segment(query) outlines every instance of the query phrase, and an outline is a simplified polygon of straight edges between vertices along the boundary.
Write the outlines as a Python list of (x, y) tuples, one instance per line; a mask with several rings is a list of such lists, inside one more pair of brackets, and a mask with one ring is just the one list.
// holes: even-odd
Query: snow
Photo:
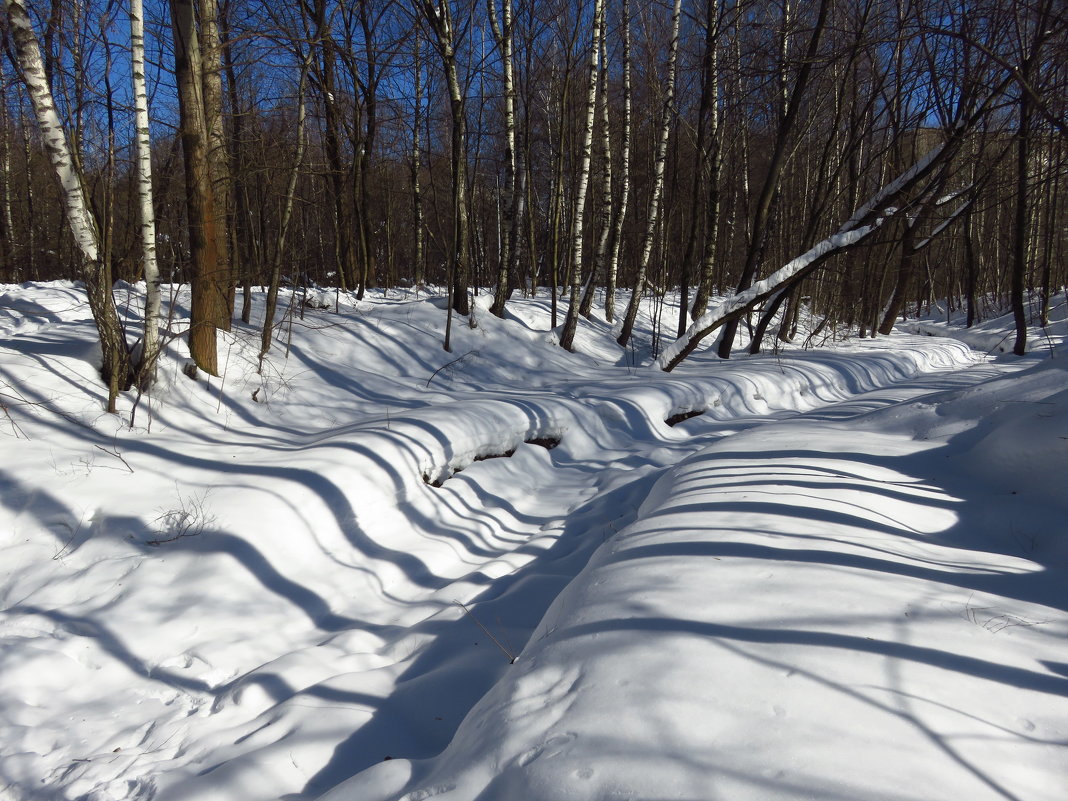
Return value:
[[(959, 301), (951, 311), (945, 302), (935, 305), (918, 318), (904, 321), (900, 324), (900, 329), (913, 333), (929, 336), (951, 337), (966, 343), (976, 350), (992, 354), (1010, 353), (1013, 349), (1016, 334), (1011, 320), (1001, 314), (991, 313), (989, 298), (981, 298), (978, 303), (980, 319), (970, 328), (965, 327), (966, 309)], [(1027, 305), (1032, 324), (1028, 328), (1027, 350), (1045, 352), (1048, 356), (1063, 340), (1063, 332), (1068, 322), (1068, 296), (1063, 291), (1050, 298), (1049, 325), (1044, 327), (1033, 323), (1038, 319), (1040, 299), (1037, 294), (1029, 298)]]
[[(363, 301), (319, 289), (303, 320), (284, 321), (261, 376), (255, 326), (219, 336), (224, 378), (194, 382), (182, 376), (186, 295), (171, 289), (174, 312), (155, 393), (108, 416), (105, 390), (93, 374), (93, 323), (77, 284), (0, 286), (0, 545), (0, 800), (458, 799), (1061, 799), (1068, 790), (1068, 529), (1063, 477), (1068, 471), (1068, 390), (1063, 300), (1039, 348), (1022, 360), (965, 344), (1012, 330), (1007, 318), (986, 321), (978, 334), (951, 323), (906, 321), (893, 335), (723, 362), (698, 353), (670, 375), (634, 364), (603, 319), (581, 324), (574, 354), (555, 346), (545, 295), (514, 299), (504, 322), (485, 313), (490, 297), (476, 298), (478, 328), (454, 324), (452, 354), (442, 351), (442, 299), (415, 292), (373, 292)], [(142, 308), (144, 287), (130, 287), (122, 308)], [(636, 351), (650, 338), (646, 306)]]

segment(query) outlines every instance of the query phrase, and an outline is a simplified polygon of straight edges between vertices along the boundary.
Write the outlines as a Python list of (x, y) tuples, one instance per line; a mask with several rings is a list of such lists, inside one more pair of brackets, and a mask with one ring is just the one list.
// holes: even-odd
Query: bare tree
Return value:
[(209, 156), (208, 122), (205, 116), (202, 73), (203, 65), (193, 0), (169, 0), (174, 40), (175, 74), (177, 78), (185, 172), (189, 244), (192, 271), (191, 286), (192, 298), (189, 340), (191, 356), (197, 366), (212, 375), (218, 375), (216, 334), (225, 299), (229, 277), (220, 260), (220, 251), (225, 245), (218, 236), (216, 207)]
[(647, 271), (658, 221), (663, 187), (668, 142), (674, 110), (674, 97), (681, 10), (681, 0), (675, 0), (672, 16), (672, 27), (665, 98), (663, 104), (654, 171), (654, 181), (642, 241), (639, 252), (639, 258), (631, 296), (617, 342), (625, 347), (631, 338), (647, 277)]
[(620, 200), (613, 221), (606, 272), (605, 288), (606, 292), (605, 307), (605, 315), (608, 322), (613, 322), (615, 317), (615, 295), (616, 291), (619, 259), (623, 236), (623, 230), (629, 204), (631, 165), (632, 108), (630, 10), (629, 0), (623, 0), (621, 25), (622, 37), (623, 85), (623, 111), (621, 153)]
[[(806, 94), (830, 7), (830, 0), (821, 0), (805, 55), (778, 120), (770, 160), (753, 216), (751, 236), (737, 290), (741, 292), (749, 288), (754, 280), (767, 245), (774, 201), (779, 192), (779, 185), (783, 167), (788, 155), (788, 144), (798, 120), (801, 104)], [(726, 322), (720, 336), (718, 351), (720, 358), (729, 358), (736, 333), (739, 317)], [(791, 5), (787, 1), (783, 6), (783, 39), (781, 61), (783, 98), (787, 96), (785, 63), (787, 50), (786, 33), (790, 24)]]
[(420, 47), (422, 39), (421, 25), (417, 21), (413, 35), (413, 81), (414, 93), (412, 135), (412, 146), (410, 160), (410, 178), (412, 197), (414, 254), (413, 279), (416, 286), (422, 286), (425, 281), (425, 227), (420, 175), (422, 164), (420, 141), (420, 130), (423, 107), (423, 67)]
[(312, 55), (310, 50), (301, 57), (301, 68), (297, 91), (296, 147), (289, 173), (271, 266), (270, 279), (265, 307), (265, 314), (261, 334), (261, 346), (259, 356), (259, 369), (262, 373), (263, 360), (271, 348), (278, 293), (281, 281), (281, 267), (284, 259), (300, 171), (304, 156), (306, 139), (305, 134), (307, 111), (305, 96), (307, 79)]
[[(453, 238), (450, 266), (450, 308), (466, 316), (470, 310), (468, 295), (470, 246), (467, 194), (467, 140), (466, 95), (460, 79), (457, 50), (460, 34), (455, 25), (450, 0), (420, 0), (420, 8), (434, 38), (445, 76), (449, 96), (451, 123), (451, 154)], [(445, 350), (450, 350), (449, 332), (446, 333)]]
[(495, 294), (490, 313), (503, 318), (518, 260), (520, 211), (522, 204), (523, 190), (518, 185), (518, 174), (516, 136), (516, 100), (514, 52), (514, 32), (512, 0), (503, 0), (501, 14), (499, 20), (496, 10), (496, 0), (486, 0), (492, 30), (500, 56), (504, 99), (505, 125), (505, 184), (502, 202), (504, 213), (502, 245)]
[(118, 393), (130, 386), (131, 378), (128, 346), (119, 319), (112, 291), (111, 267), (101, 256), (100, 233), (87, 196), (83, 174), (71, 151), (66, 132), (59, 117), (46, 74), (44, 60), (24, 0), (5, 0), (18, 63), (63, 197), (68, 224), (81, 257), (81, 271), (102, 350), (101, 374), (109, 389), (108, 412), (115, 412)]
[(568, 350), (572, 350), (577, 327), (583, 276), (582, 266), (584, 209), (589, 180), (598, 82), (599, 60), (601, 49), (600, 37), (603, 29), (604, 0), (595, 0), (591, 25), (590, 52), (587, 93), (578, 178), (575, 194), (571, 236), (571, 284), (569, 305), (559, 345)]
[(736, 321), (763, 302), (772, 300), (799, 280), (815, 272), (835, 256), (841, 255), (868, 240), (899, 212), (911, 196), (923, 197), (931, 193), (933, 186), (945, 179), (943, 173), (973, 127), (989, 113), (991, 107), (1002, 95), (1009, 82), (1007, 78), (977, 101), (962, 107), (956, 120), (945, 134), (943, 141), (881, 188), (833, 233), (767, 277), (716, 306), (692, 324), (685, 334), (674, 342), (659, 355), (655, 365), (669, 372), (694, 351), (705, 337), (732, 321)]
[(141, 238), (141, 254), (146, 285), (146, 307), (144, 321), (144, 335), (140, 360), (137, 370), (139, 388), (146, 389), (154, 382), (160, 346), (159, 335), (159, 320), (161, 304), (161, 282), (156, 253), (156, 237), (152, 182), (152, 158), (148, 98), (145, 74), (143, 0), (130, 0), (129, 14), (131, 37), (131, 75), (135, 107), (135, 120), (137, 151), (137, 177)]

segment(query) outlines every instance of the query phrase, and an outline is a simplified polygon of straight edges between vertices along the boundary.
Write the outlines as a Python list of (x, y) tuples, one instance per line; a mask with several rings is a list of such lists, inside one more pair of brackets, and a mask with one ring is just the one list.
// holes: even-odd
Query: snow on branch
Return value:
[(714, 307), (692, 323), (688, 330), (662, 352), (655, 362), (655, 367), (669, 372), (695, 350), (701, 340), (730, 320), (739, 317), (763, 301), (782, 291), (801, 275), (812, 271), (832, 256), (846, 251), (866, 239), (899, 210), (894, 202), (897, 197), (923, 179), (934, 165), (949, 152), (948, 141), (939, 144), (891, 182), (882, 187), (864, 204), (834, 233), (765, 278)]

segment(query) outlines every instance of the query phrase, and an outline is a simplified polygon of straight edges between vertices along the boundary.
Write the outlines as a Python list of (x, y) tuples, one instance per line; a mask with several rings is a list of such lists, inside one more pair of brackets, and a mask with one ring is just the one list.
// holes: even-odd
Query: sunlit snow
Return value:
[[(1068, 795), (1068, 356), (1063, 292), (1025, 359), (1000, 354), (1012, 320), (990, 319), (966, 333), (957, 317), (938, 309), (877, 340), (828, 339), (725, 362), (700, 352), (669, 375), (652, 369), (649, 306), (632, 349), (620, 350), (602, 317), (581, 324), (575, 354), (556, 346), (546, 296), (514, 299), (503, 322), (478, 298), (474, 328), (456, 320), (452, 354), (442, 351), (443, 300), (399, 289), (355, 298), (317, 290), (314, 305), (281, 321), (262, 374), (257, 373), (258, 329), (240, 324), (219, 338), (223, 378), (183, 377), (185, 294), (179, 293), (155, 392), (109, 416), (85, 294), (71, 283), (0, 286), (0, 543), (0, 800), (452, 801), (869, 799), (1058, 801)], [(119, 299), (135, 319), (144, 291), (130, 286)]]

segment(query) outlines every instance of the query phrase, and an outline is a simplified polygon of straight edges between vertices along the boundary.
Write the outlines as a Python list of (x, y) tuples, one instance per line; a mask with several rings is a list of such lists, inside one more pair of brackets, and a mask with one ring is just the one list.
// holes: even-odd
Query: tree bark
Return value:
[(316, 38), (320, 60), (319, 72), (324, 105), (325, 140), (324, 149), (329, 173), (333, 214), (332, 218), (335, 236), (334, 251), (339, 284), (342, 290), (347, 290), (351, 284), (358, 282), (355, 260), (356, 245), (353, 239), (353, 227), (347, 223), (345, 205), (345, 175), (347, 171), (343, 162), (340, 143), (340, 134), (342, 123), (337, 102), (336, 60), (335, 45), (326, 14), (326, 0), (315, 0), (314, 15)]
[(137, 384), (143, 391), (154, 383), (160, 346), (159, 337), (159, 321), (161, 305), (161, 282), (156, 253), (156, 238), (152, 180), (150, 123), (145, 73), (143, 0), (130, 0), (131, 62), (132, 85), (135, 105), (135, 121), (137, 152), (137, 178), (143, 271), (146, 287), (146, 307), (144, 319), (144, 335), (140, 361), (137, 367)]
[(414, 36), (413, 52), (414, 58), (414, 97), (413, 132), (410, 171), (413, 213), (413, 231), (414, 253), (413, 280), (416, 287), (420, 287), (425, 283), (424, 224), (423, 204), (420, 179), (420, 171), (422, 162), (419, 131), (421, 123), (423, 98), (422, 83), (422, 64), (420, 56), (421, 29), (417, 24)]
[(1019, 115), (1017, 136), (1016, 193), (1014, 213), (1013, 249), (1011, 279), (1011, 300), (1016, 336), (1012, 353), (1018, 356), (1025, 356), (1027, 340), (1027, 318), (1025, 304), (1025, 284), (1028, 261), (1028, 172), (1030, 159), (1031, 117), (1030, 99), (1026, 92), (1021, 92), (1018, 103)]
[(110, 266), (103, 261), (100, 254), (100, 234), (89, 204), (83, 177), (74, 159), (47, 80), (42, 55), (24, 0), (5, 0), (18, 63), (37, 118), (43, 141), (57, 178), (65, 206), (66, 218), (82, 261), (81, 271), (102, 351), (101, 376), (109, 388), (108, 411), (115, 412), (118, 393), (129, 387), (131, 379), (128, 348), (114, 301)]
[(226, 270), (220, 266), (218, 231), (208, 147), (208, 137), (204, 109), (200, 49), (196, 30), (193, 0), (169, 0), (175, 44), (175, 71), (178, 87), (181, 133), (184, 154), (189, 243), (191, 262), (191, 321), (189, 337), (190, 354), (197, 366), (213, 376), (218, 374), (216, 330), (221, 308), (224, 303), (229, 277)]
[(588, 86), (581, 153), (581, 163), (575, 197), (571, 236), (571, 281), (569, 305), (559, 345), (568, 351), (572, 350), (577, 327), (583, 277), (582, 262), (585, 200), (588, 188), (596, 107), (600, 51), (600, 37), (603, 26), (604, 5), (603, 0), (595, 0), (591, 28), (590, 56), (588, 74)]
[[(829, 0), (821, 0), (804, 61), (798, 71), (794, 85), (779, 121), (767, 172), (754, 213), (750, 240), (742, 273), (736, 290), (742, 292), (752, 285), (767, 241), (772, 215), (774, 198), (778, 195), (781, 174), (787, 155), (787, 144), (796, 122), (815, 62), (830, 6)], [(737, 330), (739, 319), (733, 319), (725, 324), (719, 340), (718, 351), (720, 358), (729, 358)], [(789, 5), (784, 7), (784, 16), (789, 14)], [(782, 56), (785, 61), (785, 51)]]
[(630, 11), (629, 0), (623, 0), (621, 27), (623, 40), (622, 45), (623, 73), (623, 117), (621, 149), (620, 203), (615, 215), (611, 237), (605, 283), (606, 292), (605, 307), (606, 320), (610, 323), (615, 320), (615, 297), (617, 285), (618, 266), (623, 234), (623, 229), (629, 205), (632, 120), (632, 109)]
[(666, 97), (664, 101), (654, 171), (654, 183), (648, 211), (646, 228), (643, 236), (632, 294), (626, 311), (621, 332), (617, 339), (619, 346), (626, 347), (632, 334), (645, 284), (650, 257), (659, 216), (660, 204), (663, 188), (668, 142), (674, 110), (675, 83), (681, 10), (681, 0), (675, 0), (672, 16), (672, 30), (669, 56)]
[(516, 97), (514, 70), (514, 42), (512, 0), (503, 0), (500, 21), (496, 12), (496, 0), (486, 0), (491, 26), (502, 61), (502, 79), (504, 95), (505, 130), (505, 188), (503, 200), (503, 236), (494, 298), (490, 312), (499, 317), (503, 317), (506, 303), (510, 295), (518, 252), (518, 240), (519, 222), (517, 213), (523, 191), (517, 190)]
[(200, 9), (200, 55), (202, 60), (201, 77), (208, 164), (210, 173), (215, 219), (214, 224), (217, 240), (217, 269), (220, 284), (214, 289), (220, 294), (215, 300), (216, 327), (229, 332), (232, 318), (235, 280), (229, 254), (229, 222), (233, 214), (232, 181), (228, 150), (223, 121), (222, 58), (223, 45), (220, 33), (218, 0), (198, 0)]
[(606, 23), (607, 9), (601, 14), (601, 63), (599, 72), (600, 94), (598, 105), (601, 130), (602, 176), (601, 197), (599, 207), (599, 232), (589, 281), (587, 281), (579, 311), (582, 316), (589, 318), (592, 312), (592, 305), (598, 276), (606, 275), (606, 265), (612, 228), (613, 206), (612, 153), (609, 119), (607, 51), (606, 38)]
[(261, 347), (259, 355), (259, 372), (262, 372), (263, 361), (271, 347), (282, 265), (293, 209), (297, 183), (305, 149), (305, 132), (306, 110), (305, 91), (311, 56), (310, 50), (303, 61), (298, 86), (298, 110), (295, 155), (289, 174), (272, 264), (267, 297), (265, 304), (265, 315), (261, 335)]
[(471, 311), (468, 295), (470, 253), (467, 193), (467, 132), (465, 95), (459, 78), (453, 17), (449, 0), (421, 0), (420, 7), (433, 33), (446, 78), (451, 113), (451, 156), (453, 231), (452, 253), (450, 263), (451, 308), (459, 314), (466, 315)]

